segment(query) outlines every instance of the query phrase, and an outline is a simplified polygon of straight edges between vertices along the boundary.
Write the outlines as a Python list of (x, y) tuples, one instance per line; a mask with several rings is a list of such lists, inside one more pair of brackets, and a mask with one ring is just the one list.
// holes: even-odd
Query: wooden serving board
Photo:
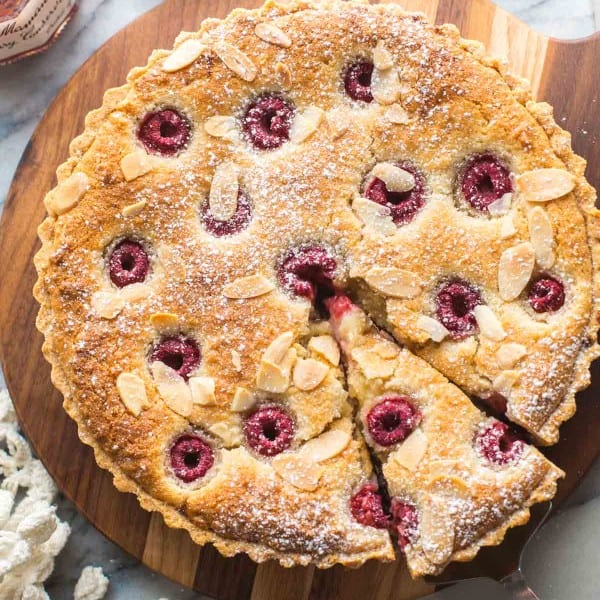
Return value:
[[(62, 397), (50, 383), (50, 370), (41, 353), (42, 336), (34, 328), (38, 308), (30, 293), (36, 277), (32, 259), (39, 246), (35, 229), (44, 217), (43, 195), (55, 185), (55, 167), (66, 159), (69, 141), (82, 130), (85, 113), (101, 104), (104, 89), (122, 84), (131, 67), (144, 64), (153, 48), (170, 48), (179, 30), (195, 30), (205, 17), (222, 17), (237, 6), (257, 6), (257, 0), (168, 0), (115, 35), (85, 63), (58, 95), (40, 123), (24, 153), (11, 187), (0, 226), (0, 351), (6, 380), (26, 435), (62, 490), (100, 531), (150, 567), (187, 586), (219, 599), (246, 600), (272, 599), (401, 600), (422, 597), (435, 588), (428, 582), (411, 580), (402, 561), (387, 565), (372, 563), (353, 571), (337, 567), (323, 572), (308, 568), (283, 569), (272, 562), (257, 566), (244, 555), (225, 560), (211, 547), (194, 546), (186, 532), (167, 528), (159, 515), (142, 511), (133, 495), (119, 493), (113, 486), (110, 475), (97, 467), (91, 450), (78, 441), (75, 425), (62, 410)], [(404, 8), (423, 11), (435, 23), (454, 22), (465, 36), (485, 42), (490, 53), (507, 57), (514, 71), (530, 79), (537, 97), (554, 104), (557, 121), (572, 132), (575, 150), (589, 160), (588, 178), (598, 188), (600, 172), (599, 78), (595, 75), (600, 51), (600, 35), (568, 43), (550, 39), (535, 32), (487, 0), (403, 0)], [(598, 454), (600, 441), (597, 431), (600, 416), (593, 400), (600, 392), (599, 364), (593, 370), (593, 385), (578, 397), (578, 414), (561, 429), (561, 442), (546, 453), (567, 472), (567, 479), (561, 483), (555, 506), (569, 494)], [(529, 529), (519, 528), (510, 532), (502, 546), (483, 550), (474, 562), (448, 568), (446, 578), (487, 575), (498, 578), (512, 571)]]

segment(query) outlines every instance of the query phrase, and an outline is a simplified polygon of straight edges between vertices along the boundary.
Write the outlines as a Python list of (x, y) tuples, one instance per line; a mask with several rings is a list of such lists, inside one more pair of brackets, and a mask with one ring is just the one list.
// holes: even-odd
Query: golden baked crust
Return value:
[[(598, 227), (593, 191), (583, 178), (584, 161), (571, 152), (568, 135), (555, 125), (548, 106), (532, 102), (524, 85), (448, 26), (434, 27), (395, 6), (332, 1), (268, 3), (256, 11), (235, 10), (224, 20), (206, 19), (198, 33), (181, 33), (173, 51), (154, 50), (146, 67), (131, 70), (126, 86), (107, 91), (102, 108), (88, 114), (84, 133), (71, 143), (71, 156), (57, 171), (58, 186), (45, 198), (50, 215), (38, 229), (43, 245), (35, 260), (39, 276), (34, 292), (41, 306), (37, 326), (46, 335), (43, 350), (52, 367), (52, 381), (63, 394), (65, 409), (77, 422), (81, 440), (93, 447), (99, 466), (110, 470), (119, 489), (137, 494), (143, 507), (161, 512), (170, 526), (186, 528), (197, 543), (212, 542), (225, 556), (246, 551), (256, 562), (274, 558), (284, 564), (359, 565), (369, 558), (394, 558), (387, 531), (357, 524), (349, 512), (349, 498), (371, 475), (371, 463), (363, 440), (352, 428), (343, 372), (310, 345), (313, 335), (328, 335), (327, 326), (312, 324), (309, 302), (290, 298), (277, 284), (277, 268), (288, 249), (316, 242), (329, 250), (337, 261), (336, 285), (353, 290), (378, 322), (468, 393), (486, 396), (499, 372), (492, 359), (499, 343), (472, 337), (462, 342), (431, 343), (415, 325), (420, 314), (432, 314), (432, 294), (440, 278), (452, 273), (470, 279), (485, 293), (485, 300), (500, 317), (509, 341), (528, 346), (508, 400), (507, 416), (547, 443), (557, 440), (558, 426), (574, 411), (574, 393), (589, 382), (588, 363), (596, 356)], [(544, 204), (554, 229), (557, 272), (568, 282), (569, 302), (551, 317), (532, 317), (519, 301), (502, 303), (496, 290), (501, 252), (528, 238), (525, 199), (514, 194), (515, 232), (510, 240), (499, 238), (500, 220), (471, 215), (453, 199), (454, 172), (467, 155), (492, 149), (506, 159), (515, 175), (553, 166), (576, 180), (574, 192)], [(301, 454), (304, 443), (336, 427), (346, 431), (349, 442), (341, 451), (317, 464), (318, 486), (307, 490), (284, 479), (268, 460), (249, 451), (243, 441), (243, 413), (230, 409), (238, 387), (248, 389), (258, 403), (280, 403), (294, 414), (297, 435), (288, 454)], [(385, 236), (357, 213), (364, 180), (376, 162), (408, 158), (427, 174), (428, 202), (414, 221)], [(316, 113), (319, 127), (301, 143), (287, 143), (274, 152), (258, 152), (236, 131), (224, 137), (211, 134), (207, 122), (218, 114), (238, 119), (250, 100), (265, 91), (283, 94), (303, 116)], [(149, 347), (172, 331), (195, 337), (203, 355), (197, 374), (215, 384), (214, 398), (184, 411), (165, 400), (147, 363)], [(403, 124), (391, 123), (388, 105), (375, 102), (360, 108), (343, 94), (340, 73), (351, 59), (370, 55), (379, 39), (386, 43), (399, 67), (402, 88), (394, 105), (407, 113)], [(234, 161), (246, 194), (252, 199), (253, 218), (246, 229), (230, 237), (214, 237), (201, 225), (199, 213), (209, 194), (216, 167)], [(290, 331), (293, 360), (311, 359), (327, 367), (327, 375), (313, 389), (299, 389), (292, 380), (284, 391), (269, 395), (257, 381), (269, 344)], [(135, 134), (143, 115), (164, 105), (180, 110), (193, 123), (189, 145), (176, 157), (145, 156)], [(525, 521), (529, 504), (552, 496), (558, 471), (544, 464), (549, 478), (539, 477), (538, 460), (523, 477), (532, 482), (520, 504), (503, 522), (487, 522), (452, 552), (452, 560), (470, 559), (480, 545), (500, 542), (506, 528)], [(215, 452), (215, 465), (200, 484), (181, 484), (169, 470), (167, 452), (175, 436), (192, 429), (201, 431)], [(106, 255), (123, 238), (142, 239), (150, 250), (150, 273), (145, 283), (116, 290), (106, 273)], [(372, 266), (410, 270), (419, 280), (422, 291), (410, 298), (386, 297), (368, 283)], [(115, 383), (122, 373), (136, 375), (148, 396), (140, 406), (125, 405)], [(227, 288), (255, 275), (272, 289), (266, 293), (233, 299)], [(268, 42), (256, 34), (256, 24), (273, 23), (290, 38), (291, 45)], [(409, 558), (414, 575), (438, 571), (446, 559), (435, 563)], [(165, 59), (182, 61), (183, 48), (196, 56), (182, 67), (165, 69)], [(335, 131), (333, 113), (348, 127), (341, 134)], [(101, 316), (100, 297), (113, 307)], [(244, 55), (227, 56), (232, 47)], [(128, 157), (133, 173), (120, 161)]]

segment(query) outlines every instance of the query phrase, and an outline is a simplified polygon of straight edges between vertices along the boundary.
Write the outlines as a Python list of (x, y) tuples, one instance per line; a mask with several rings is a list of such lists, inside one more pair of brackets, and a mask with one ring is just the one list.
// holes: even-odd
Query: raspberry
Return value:
[(273, 456), (280, 453), (288, 448), (292, 442), (295, 428), (292, 418), (280, 408), (271, 406), (272, 407), (264, 407), (259, 409), (246, 419), (244, 426), (244, 432), (248, 445), (255, 451), (264, 456)]
[(487, 460), (492, 463), (498, 465), (505, 465), (511, 462), (518, 460), (522, 454), (524, 449), (524, 443), (513, 433), (509, 429), (507, 425), (499, 421), (495, 421), (477, 435), (475, 443), (477, 451)]
[(410, 402), (406, 397), (398, 396), (391, 396), (385, 398), (371, 409), (367, 416), (367, 424), (370, 435), (376, 443), (382, 446), (389, 446), (404, 440), (414, 429), (421, 420), (421, 413)]
[(214, 463), (214, 457), (212, 448), (208, 443), (198, 436), (193, 434), (183, 434), (172, 445), (170, 451), (170, 458), (171, 466), (176, 477), (187, 483), (191, 482), (199, 478), (204, 476)]
[(238, 197), (238, 201), (236, 213), (227, 221), (220, 221), (214, 218), (209, 209), (208, 203), (205, 203), (201, 210), (201, 216), (205, 229), (214, 236), (219, 237), (230, 235), (238, 233), (247, 227), (252, 217), (252, 210), (250, 201), (246, 193), (240, 190)]
[(192, 338), (177, 337), (171, 337), (162, 339), (159, 343), (155, 345), (150, 354), (150, 362), (160, 361), (173, 369), (182, 377), (187, 380), (189, 376), (199, 364), (201, 356), (200, 350), (196, 342)]
[(354, 305), (348, 296), (340, 295), (335, 295), (324, 300), (324, 304), (332, 319), (338, 321), (348, 312), (354, 307)]
[(373, 98), (371, 90), (371, 81), (374, 65), (369, 62), (357, 62), (349, 66), (346, 71), (344, 77), (344, 87), (347, 94), (354, 100), (360, 101), (368, 103), (372, 102)]
[(439, 289), (436, 299), (436, 313), (439, 320), (448, 330), (454, 339), (461, 339), (473, 334), (478, 326), (472, 309), (483, 302), (478, 291), (465, 281), (456, 279), (446, 283)]
[(460, 185), (462, 194), (467, 202), (478, 211), (487, 212), (489, 205), (500, 198), (505, 194), (514, 191), (510, 177), (510, 171), (502, 164), (498, 158), (491, 154), (482, 154), (473, 157), (469, 160), (462, 174)]
[(558, 310), (563, 306), (565, 299), (564, 286), (561, 282), (554, 278), (549, 276), (543, 276), (535, 281), (529, 288), (528, 295), (528, 301), (533, 310), (538, 313), (550, 312), (554, 312)]
[(289, 140), (289, 135), (294, 109), (287, 101), (276, 95), (264, 95), (259, 98), (248, 107), (242, 119), (242, 129), (249, 142), (256, 148), (262, 150), (270, 150), (278, 148), (285, 142)]
[(419, 520), (417, 510), (413, 504), (393, 497), (390, 508), (392, 519), (392, 524), (391, 529), (397, 536), (399, 548), (402, 550), (416, 539), (418, 532)]
[(139, 242), (128, 240), (122, 240), (111, 252), (108, 262), (109, 273), (111, 281), (118, 287), (122, 288), (134, 283), (143, 282), (148, 274), (149, 268), (149, 258), (147, 253), (143, 247)]
[(184, 148), (187, 144), (189, 140), (191, 132), (191, 126), (187, 118), (174, 109), (168, 108), (149, 113), (144, 118), (138, 129), (138, 138), (149, 153), (170, 156), (175, 154)]
[(389, 525), (389, 516), (384, 513), (382, 502), (382, 498), (378, 491), (377, 484), (369, 482), (361, 487), (361, 489), (350, 499), (350, 506), (353, 517), (358, 522), (364, 525), (382, 529), (386, 529)]

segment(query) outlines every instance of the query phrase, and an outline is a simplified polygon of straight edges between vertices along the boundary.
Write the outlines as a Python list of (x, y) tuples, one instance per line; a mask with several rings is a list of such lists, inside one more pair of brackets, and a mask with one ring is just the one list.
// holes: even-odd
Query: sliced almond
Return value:
[(507, 215), (501, 220), (500, 235), (501, 239), (507, 239), (515, 235), (517, 231), (514, 222), (512, 215)]
[(281, 47), (288, 48), (291, 46), (292, 42), (289, 36), (278, 27), (271, 23), (265, 22), (256, 24), (255, 29), (255, 33), (261, 40)]
[(275, 72), (279, 80), (281, 86), (285, 89), (290, 89), (292, 85), (292, 75), (291, 71), (287, 65), (281, 62), (277, 62), (275, 66)]
[(118, 293), (110, 291), (98, 291), (93, 294), (91, 301), (92, 308), (99, 316), (105, 319), (113, 319), (119, 314), (125, 305), (125, 301)]
[(309, 441), (307, 441), (298, 453), (317, 463), (327, 460), (336, 456), (345, 450), (351, 439), (351, 435), (346, 431), (338, 429), (332, 429)]
[(218, 422), (208, 428), (211, 433), (221, 439), (225, 447), (232, 447), (241, 445), (243, 438), (242, 431), (239, 425), (230, 423)]
[(204, 128), (207, 134), (213, 137), (231, 139), (237, 137), (237, 125), (236, 120), (233, 116), (216, 115), (211, 117), (204, 122)]
[(278, 365), (284, 358), (292, 345), (294, 338), (293, 332), (289, 331), (288, 332), (282, 333), (271, 342), (263, 354), (262, 359)]
[(401, 87), (397, 70), (393, 68), (382, 70), (375, 68), (373, 72), (371, 84), (371, 92), (376, 102), (382, 105), (388, 105), (393, 104), (399, 99), (401, 91)]
[(256, 78), (257, 72), (256, 66), (248, 56), (236, 47), (226, 42), (219, 42), (214, 45), (214, 50), (217, 55), (229, 69), (245, 81), (250, 82)]
[(150, 158), (144, 150), (138, 149), (126, 155), (121, 159), (120, 164), (121, 169), (126, 181), (132, 181), (139, 177), (144, 175), (152, 170), (152, 163)]
[(447, 329), (442, 323), (435, 319), (426, 315), (420, 315), (417, 320), (416, 324), (419, 329), (427, 333), (432, 340), (433, 341), (438, 343), (442, 341), (445, 337), (449, 335), (449, 331)]
[(394, 62), (393, 57), (391, 53), (387, 48), (382, 40), (379, 40), (376, 45), (373, 51), (373, 63), (375, 68), (383, 71), (389, 69), (390, 69), (394, 66)]
[(74, 173), (62, 182), (53, 190), (46, 195), (44, 202), (47, 210), (50, 214), (61, 215), (69, 211), (78, 203), (89, 187), (89, 179), (85, 173), (79, 171)]
[(325, 378), (329, 370), (328, 366), (321, 362), (311, 358), (300, 359), (296, 362), (293, 373), (293, 381), (295, 386), (299, 389), (305, 391), (309, 391), (316, 388)]
[(381, 293), (387, 296), (397, 298), (411, 298), (417, 295), (421, 292), (421, 286), (416, 274), (406, 270), (394, 268), (378, 267), (372, 267), (366, 274), (365, 279), (369, 286)]
[(388, 378), (393, 375), (395, 368), (395, 361), (382, 359), (373, 349), (365, 347), (357, 347), (352, 350), (351, 355), (358, 365), (367, 379)]
[(476, 305), (472, 311), (482, 335), (494, 341), (500, 341), (506, 337), (506, 333), (500, 321), (492, 309), (486, 305)]
[(385, 112), (385, 116), (388, 121), (394, 124), (407, 124), (410, 120), (410, 116), (406, 109), (400, 104), (396, 103), (389, 106)]
[(518, 370), (504, 370), (493, 379), (492, 388), (496, 391), (508, 397), (514, 385), (521, 378), (521, 372)]
[(262, 359), (256, 377), (257, 388), (272, 393), (282, 393), (286, 391), (290, 384), (290, 376), (291, 370), (296, 360), (296, 352), (294, 348), (290, 348), (281, 362), (277, 364)]
[(394, 461), (410, 471), (413, 471), (420, 463), (427, 450), (428, 444), (427, 436), (423, 432), (420, 427), (413, 431), (389, 457), (389, 459)]
[(271, 292), (275, 287), (273, 283), (261, 275), (252, 275), (245, 277), (239, 278), (225, 285), (223, 289), (223, 295), (228, 298), (233, 299), (247, 299), (257, 297)]
[(231, 405), (231, 410), (235, 412), (243, 412), (250, 409), (255, 405), (256, 401), (256, 397), (247, 389), (241, 386), (237, 386)]
[(337, 139), (343, 135), (348, 130), (350, 123), (348, 114), (343, 108), (329, 110), (325, 115), (326, 120), (331, 133), (332, 139)]
[(290, 141), (297, 144), (301, 143), (310, 137), (319, 127), (325, 113), (321, 108), (314, 106), (307, 106), (300, 114), (296, 115), (292, 124), (290, 131)]
[(361, 197), (357, 196), (353, 201), (352, 208), (360, 219), (370, 231), (375, 232), (387, 237), (393, 235), (397, 232), (397, 227), (393, 221), (389, 207), (381, 205)]
[(300, 454), (283, 453), (274, 457), (271, 464), (276, 473), (284, 480), (293, 486), (304, 491), (314, 491), (318, 486), (318, 484), (324, 470), (319, 464)]
[(523, 194), (526, 200), (533, 202), (546, 202), (563, 197), (574, 189), (575, 185), (575, 178), (566, 170), (554, 168), (548, 168), (546, 169), (539, 169), (526, 172), (516, 178), (516, 186)]
[(123, 216), (130, 217), (134, 217), (140, 214), (147, 204), (147, 200), (140, 200), (140, 201), (128, 205), (123, 208), (122, 211)]
[(175, 48), (167, 58), (162, 62), (162, 71), (169, 73), (175, 72), (188, 66), (194, 62), (202, 53), (206, 47), (199, 39), (188, 39)]
[(540, 206), (534, 206), (528, 213), (528, 226), (530, 239), (534, 249), (536, 260), (540, 267), (547, 269), (553, 266), (555, 259), (555, 255), (553, 250), (554, 244), (554, 234), (552, 224), (545, 210)]
[(149, 297), (152, 293), (152, 289), (149, 285), (142, 283), (133, 283), (120, 290), (120, 294), (123, 299), (127, 302), (133, 303), (144, 299)]
[(412, 190), (415, 185), (415, 178), (411, 173), (389, 162), (382, 162), (375, 165), (371, 173), (373, 177), (380, 179), (383, 181), (388, 191), (393, 192), (406, 192)]
[(499, 198), (487, 206), (488, 212), (491, 216), (501, 216), (507, 213), (510, 209), (512, 201), (512, 193), (505, 193)]
[(150, 316), (150, 322), (152, 326), (158, 330), (164, 330), (175, 329), (179, 327), (179, 319), (176, 314), (164, 312), (155, 313)]
[(308, 344), (308, 349), (322, 357), (334, 366), (338, 366), (340, 361), (340, 351), (337, 343), (331, 335), (322, 335), (320, 336), (315, 336), (311, 338)]
[(503, 369), (510, 369), (522, 358), (527, 354), (527, 349), (523, 344), (508, 342), (501, 345), (495, 354), (498, 362), (498, 366)]
[(237, 211), (239, 187), (238, 178), (238, 173), (236, 165), (231, 162), (223, 162), (217, 166), (212, 179), (209, 195), (209, 206), (212, 216), (219, 221), (228, 221)]
[(117, 378), (116, 385), (122, 401), (128, 411), (135, 416), (139, 415), (142, 409), (148, 407), (148, 402), (146, 389), (144, 381), (137, 374), (129, 372), (121, 372)]
[(241, 355), (236, 350), (232, 349), (230, 352), (231, 354), (231, 358), (234, 369), (238, 372), (242, 370)]
[(371, 350), (380, 357), (386, 360), (389, 359), (398, 357), (399, 350), (398, 346), (394, 343), (390, 341), (386, 340), (382, 340), (372, 343)]
[(151, 365), (151, 370), (160, 395), (167, 406), (176, 413), (184, 417), (188, 417), (191, 413), (193, 404), (190, 389), (183, 378), (174, 370), (169, 367), (161, 361), (154, 361)]
[(442, 565), (447, 562), (454, 550), (454, 541), (455, 537), (453, 520), (447, 511), (447, 500), (443, 497), (431, 496), (421, 512), (419, 529), (420, 531), (420, 543), (427, 559), (436, 565)]
[(205, 376), (197, 376), (189, 378), (188, 382), (191, 394), (193, 404), (196, 404), (206, 406), (215, 404), (215, 382), (214, 378)]
[(500, 297), (506, 301), (511, 301), (517, 298), (521, 293), (529, 281), (533, 272), (535, 260), (535, 253), (532, 244), (528, 242), (523, 242), (504, 251), (500, 259), (498, 271), (498, 285)]

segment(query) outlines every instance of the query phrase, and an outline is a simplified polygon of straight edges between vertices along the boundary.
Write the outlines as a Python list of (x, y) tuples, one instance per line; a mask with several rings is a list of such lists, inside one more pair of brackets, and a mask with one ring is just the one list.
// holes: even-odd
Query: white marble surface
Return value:
[[(46, 53), (11, 66), (0, 68), (0, 207), (4, 202), (9, 184), (21, 154), (38, 121), (54, 96), (82, 63), (110, 36), (141, 13), (159, 4), (159, 0), (83, 0), (77, 15), (58, 42)], [(592, 600), (600, 597), (600, 579), (597, 562), (600, 534), (600, 464), (597, 464), (564, 508), (543, 527), (528, 549), (523, 564), (526, 577), (542, 600)], [(60, 503), (59, 513), (73, 523), (73, 534), (57, 563), (55, 572), (46, 587), (53, 600), (71, 599), (74, 584), (83, 566), (88, 564), (101, 565), (111, 580), (108, 596), (111, 600), (166, 598), (184, 600), (198, 597), (144, 568), (96, 531), (74, 508), (69, 502), (63, 499)], [(560, 38), (572, 38), (585, 36), (600, 28), (600, 0), (497, 0), (499, 4), (517, 15), (537, 30)], [(489, 600), (502, 599), (505, 595), (489, 582), (475, 582), (452, 591), (452, 598), (467, 600), (485, 598)]]

